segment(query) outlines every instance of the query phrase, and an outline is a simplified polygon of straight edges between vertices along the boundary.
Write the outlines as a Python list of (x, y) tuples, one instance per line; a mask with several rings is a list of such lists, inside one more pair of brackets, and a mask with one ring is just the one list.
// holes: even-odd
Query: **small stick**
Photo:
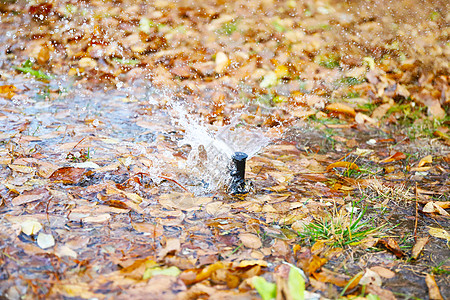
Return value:
[(418, 200), (417, 185), (417, 181), (415, 184), (415, 197), (416, 202), (415, 211), (416, 211), (415, 218), (414, 233), (414, 237), (416, 243), (417, 241), (417, 233), (418, 217)]
[[(175, 180), (171, 178), (164, 176), (159, 176), (161, 175), (157, 176), (162, 179), (164, 179), (172, 182), (176, 184), (180, 187), (185, 191), (189, 193), (189, 191), (182, 185)], [(144, 175), (151, 176), (147, 173), (143, 172), (139, 172), (139, 173), (134, 174), (137, 175)]]
[(189, 191), (183, 186), (175, 180), (168, 177), (162, 176), (157, 176), (159, 177), (166, 180), (170, 181), (176, 184), (180, 187), (185, 191), (189, 193)]

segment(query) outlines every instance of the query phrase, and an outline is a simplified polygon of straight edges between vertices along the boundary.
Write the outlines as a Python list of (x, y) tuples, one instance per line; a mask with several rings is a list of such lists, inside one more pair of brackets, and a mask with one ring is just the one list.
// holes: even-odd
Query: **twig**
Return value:
[[(171, 178), (164, 176), (159, 176), (161, 175), (157, 176), (162, 179), (170, 181), (176, 184), (180, 187), (185, 191), (189, 193), (190, 193), (186, 188), (175, 180)], [(134, 175), (144, 175), (151, 176), (147, 173), (143, 172), (139, 172)]]
[(418, 200), (417, 185), (417, 181), (415, 184), (415, 198), (416, 202), (415, 211), (415, 218), (414, 233), (414, 237), (416, 243), (417, 241), (417, 234), (418, 216)]
[(189, 193), (189, 191), (182, 185), (175, 180), (168, 177), (162, 176), (157, 176), (159, 177), (166, 180), (170, 181), (176, 184), (180, 187), (185, 191)]

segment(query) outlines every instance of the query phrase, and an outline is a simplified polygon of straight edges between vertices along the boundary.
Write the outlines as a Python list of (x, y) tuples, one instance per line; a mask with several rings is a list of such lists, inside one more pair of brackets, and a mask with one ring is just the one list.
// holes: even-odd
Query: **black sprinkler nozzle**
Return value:
[(232, 160), (233, 164), (232, 169), (230, 174), (232, 178), (230, 187), (230, 191), (232, 195), (239, 194), (243, 194), (247, 193), (245, 183), (245, 170), (246, 160), (249, 156), (243, 152), (235, 152), (232, 156)]

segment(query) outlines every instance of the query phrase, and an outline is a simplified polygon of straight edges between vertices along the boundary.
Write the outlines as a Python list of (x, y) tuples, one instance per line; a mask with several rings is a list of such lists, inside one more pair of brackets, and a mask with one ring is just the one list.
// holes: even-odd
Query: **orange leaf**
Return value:
[(2, 85), (4, 86), (0, 86), (0, 94), (4, 97), (8, 99), (10, 99), (14, 96), (17, 89), (14, 85)]
[(314, 255), (312, 259), (307, 268), (307, 272), (311, 274), (314, 273), (320, 268), (327, 262), (327, 260), (326, 258), (322, 258), (316, 255)]
[(350, 115), (350, 116), (355, 117), (356, 113), (354, 109), (348, 105), (347, 104), (339, 103), (332, 103), (325, 107), (328, 111)]
[(379, 162), (382, 163), (388, 163), (404, 159), (406, 158), (406, 155), (404, 153), (400, 152), (396, 152), (396, 153), (381, 161)]
[(51, 180), (61, 182), (65, 184), (76, 184), (80, 182), (86, 172), (86, 169), (82, 168), (68, 167), (64, 167), (57, 170), (49, 177)]
[(338, 168), (338, 167), (350, 169), (359, 170), (359, 167), (355, 164), (351, 162), (342, 161), (338, 161), (338, 162), (333, 163), (327, 166), (326, 170), (329, 171), (334, 168)]
[(211, 276), (212, 273), (219, 269), (223, 269), (225, 267), (223, 263), (219, 261), (202, 269), (197, 275), (195, 279), (195, 282), (199, 282), (202, 281)]
[(318, 273), (312, 273), (312, 275), (316, 280), (327, 283), (331, 283), (337, 286), (342, 287), (346, 286), (346, 285), (348, 281), (347, 278), (349, 277), (344, 277), (344, 275), (333, 272), (329, 270), (324, 269), (322, 272)]

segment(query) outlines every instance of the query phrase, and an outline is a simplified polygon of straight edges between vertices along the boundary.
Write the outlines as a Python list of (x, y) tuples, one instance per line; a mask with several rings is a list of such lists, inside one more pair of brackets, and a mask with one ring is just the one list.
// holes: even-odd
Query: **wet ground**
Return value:
[[(399, 299), (430, 298), (425, 274), (434, 274), (442, 296), (450, 299), (448, 217), (450, 154), (448, 135), (449, 90), (448, 85), (448, 14), (444, 0), (423, 7), (414, 1), (366, 6), (357, 1), (308, 2), (278, 1), (273, 3), (219, 2), (190, 3), (162, 1), (152, 4), (137, 2), (27, 3), (19, 1), (0, 1), (1, 29), (7, 34), (0, 36), (0, 295), (9, 298), (136, 298), (151, 294), (157, 299), (232, 298), (253, 299), (259, 297), (249, 279), (260, 275), (282, 287), (285, 262), (300, 266), (307, 274), (307, 290), (328, 298), (368, 294), (361, 285), (345, 291), (348, 280), (360, 272), (370, 269), (389, 271), (378, 290), (370, 291), (385, 300), (393, 294)], [(339, 247), (301, 237), (302, 222), (311, 223), (347, 210), (353, 202), (357, 209), (369, 208), (364, 218), (372, 227), (385, 226), (362, 244)], [(250, 193), (244, 196), (230, 196), (225, 186), (230, 170), (225, 162), (212, 159), (232, 150), (251, 153), (246, 170)], [(53, 239), (54, 245), (43, 245), (37, 232), (27, 234), (23, 227), (31, 221)], [(143, 274), (156, 265), (164, 270), (174, 267), (182, 273), (143, 279)], [(430, 238), (418, 259), (412, 259), (412, 249), (418, 237)], [(392, 238), (399, 248), (370, 243), (370, 239), (382, 240)], [(430, 124), (431, 134), (411, 134), (422, 124)], [(443, 206), (432, 213), (424, 209), (429, 203)], [(318, 258), (327, 263), (315, 269), (310, 265)], [(432, 234), (429, 228), (440, 229), (440, 235)]]

